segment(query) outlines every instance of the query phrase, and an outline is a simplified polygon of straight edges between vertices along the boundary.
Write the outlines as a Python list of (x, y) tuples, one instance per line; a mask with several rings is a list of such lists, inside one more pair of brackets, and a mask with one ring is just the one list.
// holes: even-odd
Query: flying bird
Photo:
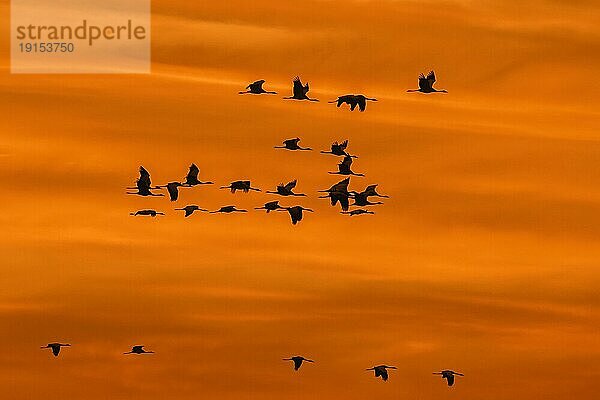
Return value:
[(136, 187), (129, 187), (126, 189), (137, 189), (137, 192), (127, 192), (127, 194), (131, 194), (143, 196), (165, 196), (162, 194), (156, 194), (152, 193), (152, 189), (159, 189), (159, 187), (152, 187), (150, 175), (148, 171), (142, 166), (140, 166), (139, 171), (140, 176), (136, 181)]
[(293, 95), (290, 97), (284, 97), (284, 99), (304, 100), (315, 101), (319, 101), (318, 99), (308, 98), (307, 93), (309, 90), (309, 84), (302, 85), (302, 83), (298, 76), (293, 79)]
[(199, 172), (199, 168), (193, 163), (189, 166), (189, 170), (187, 176), (185, 177), (184, 186), (193, 186), (205, 184), (213, 184), (213, 182), (209, 181), (204, 182), (199, 180), (198, 178)]
[(297, 138), (288, 139), (283, 141), (283, 146), (274, 146), (274, 148), (278, 148), (290, 150), (307, 150), (311, 152), (312, 148), (305, 147), (305, 148), (302, 147), (298, 144), (301, 139), (297, 137)]
[(336, 192), (348, 192), (348, 188), (350, 180), (350, 177), (348, 177), (344, 179), (331, 186), (329, 189), (323, 190), (319, 190), (319, 192), (329, 192), (327, 193)]
[(446, 379), (447, 381), (448, 386), (453, 386), (455, 379), (455, 375), (460, 376), (464, 376), (463, 374), (450, 370), (443, 370), (440, 372), (434, 372), (433, 374), (437, 375), (441, 375), (441, 379)]
[(171, 202), (177, 201), (179, 195), (179, 191), (178, 188), (182, 186), (183, 186), (183, 184), (179, 182), (170, 182), (165, 185), (159, 186), (157, 187), (166, 187), (169, 194), (170, 200)]
[(338, 172), (327, 172), (330, 174), (349, 175), (360, 176), (364, 176), (364, 174), (360, 173), (355, 173), (351, 170), (351, 166), (353, 162), (352, 157), (348, 155), (344, 157), (343, 161), (338, 164)]
[(294, 365), (294, 370), (298, 371), (303, 362), (307, 362), (314, 363), (314, 361), (309, 359), (307, 359), (301, 356), (295, 356), (291, 357), (282, 359), (285, 361), (293, 361)]
[(266, 210), (266, 213), (270, 213), (268, 212), (273, 211), (283, 208), (279, 205), (279, 202), (277, 201), (273, 201), (265, 203), (263, 207), (256, 207), (255, 210), (262, 210), (262, 209)]
[(346, 149), (348, 145), (348, 140), (346, 140), (340, 143), (336, 142), (332, 143), (331, 147), (331, 151), (321, 151), (321, 153), (326, 154), (332, 154), (338, 156), (349, 156), (353, 158), (357, 158), (359, 157), (353, 155), (349, 155), (346, 151)]
[(373, 184), (366, 187), (366, 189), (362, 192), (364, 193), (368, 196), (379, 197), (384, 198), (388, 198), (390, 197), (386, 195), (382, 195), (377, 192), (376, 189), (378, 185), (377, 184)]
[(185, 207), (181, 208), (177, 208), (174, 210), (185, 211), (185, 213), (184, 217), (188, 217), (194, 213), (195, 211), (199, 211), (208, 212), (208, 210), (207, 209), (203, 209), (196, 205), (186, 205)]
[(143, 345), (134, 345), (131, 351), (123, 353), (124, 354), (152, 354), (155, 352), (153, 351), (148, 351), (144, 350)]
[(406, 92), (416, 92), (427, 93), (425, 94), (437, 92), (447, 93), (447, 90), (438, 90), (433, 88), (433, 84), (437, 81), (433, 70), (431, 70), (426, 77), (422, 72), (419, 76), (418, 83), (420, 89), (410, 89)]
[(52, 351), (53, 355), (56, 357), (59, 355), (61, 347), (67, 347), (71, 346), (70, 344), (54, 343), (50, 343), (45, 346), (41, 346), (42, 350), (43, 349), (49, 348), (53, 350)]
[(277, 92), (271, 91), (266, 91), (263, 87), (264, 82), (265, 84), (265, 80), (259, 80), (250, 84), (246, 87), (247, 91), (240, 91), (239, 94), (277, 94)]
[(342, 211), (341, 214), (346, 214), (350, 216), (352, 216), (364, 214), (376, 214), (372, 211), (371, 211), (364, 209), (356, 209), (348, 212), (346, 211)]
[(383, 381), (388, 381), (388, 373), (387, 369), (397, 369), (396, 367), (392, 366), (383, 365), (379, 365), (365, 370), (368, 370), (366, 371), (373, 370), (376, 378), (380, 376)]
[(265, 193), (273, 194), (277, 194), (283, 196), (306, 196), (306, 194), (300, 193), (294, 193), (293, 190), (296, 186), (297, 182), (297, 180), (292, 180), (294, 181), (291, 181), (286, 184), (281, 183), (277, 186), (276, 191), (268, 191)]
[(210, 213), (223, 213), (242, 212), (247, 212), (247, 210), (241, 209), (237, 209), (235, 206), (231, 205), (229, 206), (224, 206), (219, 209), (214, 211), (210, 211)]
[(135, 216), (148, 216), (155, 217), (158, 215), (166, 215), (162, 212), (157, 212), (156, 210), (150, 209), (146, 209), (142, 210), (139, 210), (134, 213), (130, 213), (130, 215)]
[(319, 198), (330, 198), (331, 206), (336, 206), (339, 201), (342, 211), (348, 211), (349, 207), (349, 193), (346, 191), (331, 191), (327, 195), (323, 196), (319, 196)]
[(339, 96), (337, 100), (331, 101), (328, 103), (337, 103), (338, 109), (342, 104), (347, 103), (350, 107), (350, 111), (354, 111), (354, 110), (358, 104), (359, 111), (364, 112), (366, 108), (366, 104), (367, 100), (372, 101), (377, 101), (377, 99), (367, 97), (361, 94), (357, 95), (351, 94)]
[(361, 192), (359, 193), (355, 191), (351, 191), (350, 194), (352, 198), (353, 196), (354, 201), (353, 206), (365, 206), (376, 205), (385, 204), (382, 202), (372, 202), (368, 200), (368, 196), (366, 192)]
[(230, 182), (232, 183), (228, 186), (223, 186), (219, 188), (222, 189), (230, 189), (231, 193), (235, 193), (238, 190), (240, 190), (244, 192), (244, 193), (248, 193), (250, 190), (255, 191), (260, 191), (260, 189), (251, 187), (251, 183), (248, 179), (248, 181), (243, 181), (239, 181)]
[(295, 206), (291, 207), (284, 207), (278, 211), (282, 211), (287, 210), (291, 218), (293, 226), (294, 225), (295, 225), (300, 221), (302, 220), (303, 216), (303, 211), (314, 212), (312, 209), (305, 208), (301, 206)]

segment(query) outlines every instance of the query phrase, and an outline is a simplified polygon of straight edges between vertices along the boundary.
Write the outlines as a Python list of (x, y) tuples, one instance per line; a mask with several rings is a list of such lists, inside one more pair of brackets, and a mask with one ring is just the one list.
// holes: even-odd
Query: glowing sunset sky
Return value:
[[(0, 119), (1, 270), (0, 281), (0, 382), (3, 399), (265, 399), (353, 399), (478, 400), (595, 398), (600, 377), (600, 85), (596, 75), (600, 66), (600, 6), (593, 1), (418, 1), (164, 1), (152, 3), (152, 73), (148, 75), (10, 75), (9, 70), (9, 6), (2, 1), (0, 93), (4, 118)], [(124, 195), (144, 164), (156, 184), (183, 178), (191, 161), (201, 168), (200, 178), (222, 185), (245, 177), (264, 191), (297, 177), (298, 191), (311, 196), (279, 201), (316, 209), (295, 227), (286, 214), (194, 215), (186, 220), (174, 208), (193, 203), (211, 209), (230, 204), (249, 209), (277, 198), (263, 193), (235, 194), (204, 186), (182, 191), (180, 201)], [(378, 183), (380, 191), (391, 196), (374, 216), (344, 217), (316, 194), (341, 179), (328, 174), (339, 160), (334, 156), (272, 149), (284, 139), (298, 136), (314, 150), (325, 150), (335, 140), (350, 139), (349, 151), (360, 156), (352, 167), (367, 177), (351, 179), (351, 190)], [(360, 93), (380, 99), (361, 114), (325, 103), (345, 93)], [(319, 103), (284, 101), (295, 75), (308, 82)], [(419, 72), (437, 72), (437, 87), (450, 93), (429, 96), (404, 92), (416, 86)], [(256, 79), (267, 79), (266, 88), (280, 92), (275, 96), (238, 96), (237, 92)], [(399, 366), (385, 384), (363, 369), (383, 363)], [(446, 368), (465, 373), (451, 390), (431, 372)], [(296, 373), (282, 358), (297, 354), (316, 360)], [(57, 359), (38, 347), (52, 341), (72, 343)], [(128, 212), (150, 207), (168, 213), (162, 218), (132, 218)], [(157, 352), (143, 357), (121, 355), (137, 343)]]

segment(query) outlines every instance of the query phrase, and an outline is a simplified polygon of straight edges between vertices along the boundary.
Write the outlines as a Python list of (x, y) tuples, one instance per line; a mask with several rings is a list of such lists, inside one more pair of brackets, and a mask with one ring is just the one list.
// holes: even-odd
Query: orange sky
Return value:
[[(2, 2), (0, 95), (2, 100), (0, 167), (2, 273), (0, 277), (0, 385), (5, 399), (350, 399), (379, 398), (480, 400), (594, 398), (600, 371), (600, 270), (600, 168), (599, 115), (600, 85), (594, 75), (600, 67), (600, 7), (593, 1), (472, 2), (468, 1), (256, 1), (153, 1), (152, 36), (152, 74), (135, 76), (81, 75), (9, 75), (9, 2)], [(194, 215), (186, 220), (172, 208), (194, 203), (213, 209), (230, 203), (250, 209), (274, 198), (263, 193), (235, 194), (206, 187), (185, 190), (175, 205), (164, 199), (123, 195), (143, 163), (157, 184), (183, 177), (190, 162), (198, 163), (202, 177), (223, 184), (246, 177), (263, 190), (295, 178), (308, 199), (282, 199), (283, 204), (301, 204), (317, 210), (294, 228), (285, 214)], [(273, 150), (272, 146), (297, 135), (305, 145), (322, 150), (335, 140), (350, 139), (350, 151), (359, 155), (353, 167), (368, 176), (351, 180), (353, 190), (375, 182), (390, 197), (374, 216), (344, 217), (315, 194), (340, 179), (328, 175), (338, 160), (334, 156)], [(345, 93), (362, 93), (380, 99), (361, 114), (324, 103)], [(407, 94), (419, 73), (433, 68), (446, 95)], [(285, 102), (296, 74), (307, 80), (320, 103)], [(255, 79), (265, 79), (278, 96), (239, 96), (235, 93)], [(363, 370), (380, 362), (399, 366), (385, 385)], [(452, 368), (465, 374), (451, 390), (431, 371)], [(300, 353), (317, 361), (296, 373), (281, 358)], [(56, 359), (38, 347), (55, 339), (74, 344)], [(153, 207), (168, 214), (159, 219), (129, 217), (129, 211)], [(147, 357), (123, 357), (132, 344), (144, 344), (157, 353)]]

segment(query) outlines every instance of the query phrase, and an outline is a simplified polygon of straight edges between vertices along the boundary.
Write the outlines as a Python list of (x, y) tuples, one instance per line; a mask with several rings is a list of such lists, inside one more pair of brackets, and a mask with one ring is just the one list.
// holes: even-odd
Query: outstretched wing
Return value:
[(188, 180), (192, 181), (197, 180), (199, 172), (199, 168), (193, 163), (192, 163), (189, 168), (189, 169), (188, 173), (186, 177), (186, 181)]
[(262, 85), (264, 84), (265, 80), (258, 80), (249, 85), (248, 88), (252, 91), (256, 92), (257, 91), (262, 91)]
[(427, 78), (428, 82), (429, 81), (431, 86), (433, 86), (433, 82), (434, 84), (436, 80), (435, 74), (433, 70), (432, 70), (428, 73)]
[(343, 141), (343, 142), (339, 144), (339, 148), (342, 150), (345, 150), (347, 148), (348, 144), (348, 140), (347, 140)]
[(296, 76), (293, 81), (293, 96), (296, 97), (303, 97), (305, 93), (300, 78)]
[(295, 180), (289, 182), (283, 187), (289, 191), (290, 191), (296, 187), (297, 182), (296, 178)]
[(429, 80), (421, 73), (419, 76), (419, 88), (424, 91), (427, 91), (431, 89), (431, 84)]
[(361, 112), (365, 111), (366, 105), (366, 98), (363, 96), (359, 96), (357, 99), (358, 105)]
[(303, 92), (305, 95), (309, 90), (309, 86), (308, 82), (304, 85)]
[(136, 183), (138, 189), (145, 189), (145, 188), (149, 189), (151, 186), (151, 180), (149, 172), (142, 166), (140, 166), (139, 170), (140, 176)]

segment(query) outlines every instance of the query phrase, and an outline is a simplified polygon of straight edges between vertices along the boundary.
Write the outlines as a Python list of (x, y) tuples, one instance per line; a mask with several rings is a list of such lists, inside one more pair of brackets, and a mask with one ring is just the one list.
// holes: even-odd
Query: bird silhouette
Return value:
[(385, 204), (382, 202), (372, 202), (368, 200), (368, 196), (366, 192), (361, 192), (351, 191), (350, 194), (352, 198), (353, 196), (354, 202), (351, 206), (363, 206), (376, 205)]
[(192, 187), (193, 186), (205, 184), (213, 184), (213, 182), (209, 181), (204, 182), (199, 180), (198, 178), (199, 172), (199, 168), (193, 163), (189, 166), (189, 170), (184, 182), (183, 185)]
[(283, 211), (287, 210), (291, 218), (292, 224), (295, 225), (300, 221), (302, 220), (303, 216), (303, 211), (314, 212), (312, 209), (305, 208), (301, 206), (295, 206), (291, 207), (282, 207), (282, 209), (277, 210), (279, 211)]
[(200, 211), (207, 212), (209, 211), (207, 209), (203, 209), (196, 205), (186, 205), (185, 207), (181, 208), (176, 208), (175, 210), (185, 211), (185, 217), (189, 217), (191, 215), (196, 211)]
[(371, 368), (366, 369), (367, 371), (372, 370), (374, 371), (376, 379), (378, 376), (379, 378), (380, 376), (383, 381), (388, 381), (388, 373), (387, 369), (397, 369), (396, 367), (392, 366), (383, 365), (379, 365)]
[(302, 85), (300, 78), (298, 76), (293, 79), (293, 95), (290, 97), (284, 97), (284, 99), (303, 100), (315, 101), (319, 101), (318, 99), (308, 98), (307, 94), (309, 90), (309, 84)]
[(319, 198), (330, 198), (331, 206), (335, 206), (339, 203), (343, 212), (348, 211), (349, 207), (349, 193), (346, 191), (333, 191), (323, 196), (319, 196)]
[(448, 386), (453, 386), (455, 379), (455, 375), (460, 376), (464, 376), (463, 374), (450, 370), (443, 370), (440, 372), (434, 372), (433, 374), (437, 375), (441, 375), (441, 379), (446, 379), (447, 381)]
[(295, 356), (291, 357), (282, 359), (285, 361), (293, 361), (294, 365), (294, 370), (299, 370), (299, 369), (304, 361), (305, 362), (314, 363), (314, 361), (309, 359), (307, 359), (301, 356)]
[(179, 191), (178, 188), (182, 186), (183, 186), (183, 184), (179, 182), (170, 182), (165, 185), (157, 186), (163, 188), (167, 188), (168, 194), (169, 192), (170, 201), (175, 202), (173, 201), (177, 201), (179, 195)]
[(348, 192), (348, 188), (350, 181), (350, 177), (348, 177), (344, 179), (331, 186), (329, 189), (323, 190), (319, 190), (319, 192), (329, 192), (327, 193), (336, 192)]
[(277, 92), (271, 91), (266, 91), (263, 87), (264, 82), (265, 84), (265, 80), (259, 80), (250, 84), (245, 88), (248, 90), (237, 92), (240, 94), (277, 94)]
[(134, 345), (131, 351), (123, 353), (124, 354), (152, 354), (155, 352), (153, 351), (148, 351), (144, 350), (144, 346), (142, 345)]
[(294, 181), (291, 181), (286, 184), (281, 183), (277, 186), (276, 191), (268, 191), (265, 193), (273, 194), (277, 194), (283, 196), (306, 196), (306, 194), (300, 193), (294, 193), (293, 190), (296, 186), (297, 182), (297, 180), (292, 180)]
[(382, 195), (377, 192), (376, 189), (378, 185), (377, 184), (373, 184), (366, 187), (366, 189), (362, 192), (364, 193), (368, 196), (379, 197), (384, 198), (388, 198), (390, 197), (386, 195)]
[(53, 350), (52, 351), (53, 355), (56, 357), (59, 355), (61, 347), (68, 347), (72, 346), (70, 344), (54, 343), (50, 343), (45, 346), (41, 346), (42, 350), (43, 349), (49, 348)]
[(283, 146), (275, 146), (273, 147), (279, 149), (296, 150), (305, 150), (310, 151), (313, 149), (308, 147), (304, 148), (302, 147), (298, 144), (301, 139), (297, 137), (297, 138), (288, 139), (283, 141)]
[(416, 92), (427, 93), (425, 94), (437, 92), (447, 93), (447, 90), (438, 90), (433, 88), (433, 84), (436, 82), (435, 71), (431, 70), (426, 77), (422, 72), (419, 76), (418, 82), (419, 88), (417, 89), (410, 89), (406, 92)]
[(140, 176), (136, 181), (136, 187), (129, 187), (126, 189), (137, 189), (137, 192), (126, 192), (127, 194), (131, 194), (143, 196), (165, 196), (162, 194), (156, 194), (152, 193), (152, 189), (159, 189), (159, 187), (152, 187), (150, 175), (148, 171), (142, 166), (140, 166), (139, 171)]
[(368, 210), (362, 209), (356, 209), (348, 212), (346, 211), (342, 211), (341, 214), (346, 214), (350, 216), (352, 216), (364, 214), (376, 214), (373, 212)]
[(237, 181), (231, 182), (232, 183), (228, 186), (223, 186), (219, 188), (222, 189), (230, 189), (231, 193), (235, 193), (238, 190), (240, 190), (244, 192), (244, 193), (248, 193), (250, 190), (255, 191), (260, 191), (260, 189), (251, 187), (251, 183), (249, 180), (243, 181), (239, 180), (241, 181)]
[(340, 143), (336, 142), (338, 141), (332, 143), (331, 147), (331, 151), (321, 151), (321, 153), (326, 154), (332, 154), (338, 156), (349, 156), (353, 158), (358, 158), (357, 156), (351, 155), (346, 152), (346, 149), (348, 145), (348, 140), (346, 140)]
[(356, 173), (351, 170), (351, 166), (353, 162), (352, 157), (348, 155), (346, 155), (343, 160), (343, 161), (338, 164), (338, 171), (336, 172), (329, 172), (329, 174), (349, 175), (360, 176), (364, 176), (364, 174), (360, 173)]
[(377, 99), (367, 97), (361, 94), (357, 95), (351, 94), (339, 96), (337, 100), (331, 101), (328, 103), (337, 103), (338, 109), (342, 104), (347, 103), (350, 107), (350, 111), (354, 111), (354, 110), (358, 104), (359, 111), (364, 112), (366, 108), (366, 104), (367, 100), (372, 101), (377, 101)]
[(156, 210), (150, 209), (146, 209), (142, 210), (139, 210), (133, 213), (130, 213), (130, 215), (135, 216), (148, 216), (155, 217), (158, 215), (166, 215), (162, 212), (157, 212)]
[(224, 206), (219, 209), (214, 211), (210, 211), (210, 213), (223, 213), (242, 212), (247, 212), (247, 210), (241, 209), (237, 209), (234, 205), (230, 205), (228, 206)]
[(279, 205), (279, 201), (273, 201), (265, 203), (263, 207), (256, 207), (255, 210), (266, 210), (266, 213), (270, 213), (268, 212), (276, 210), (283, 208)]

